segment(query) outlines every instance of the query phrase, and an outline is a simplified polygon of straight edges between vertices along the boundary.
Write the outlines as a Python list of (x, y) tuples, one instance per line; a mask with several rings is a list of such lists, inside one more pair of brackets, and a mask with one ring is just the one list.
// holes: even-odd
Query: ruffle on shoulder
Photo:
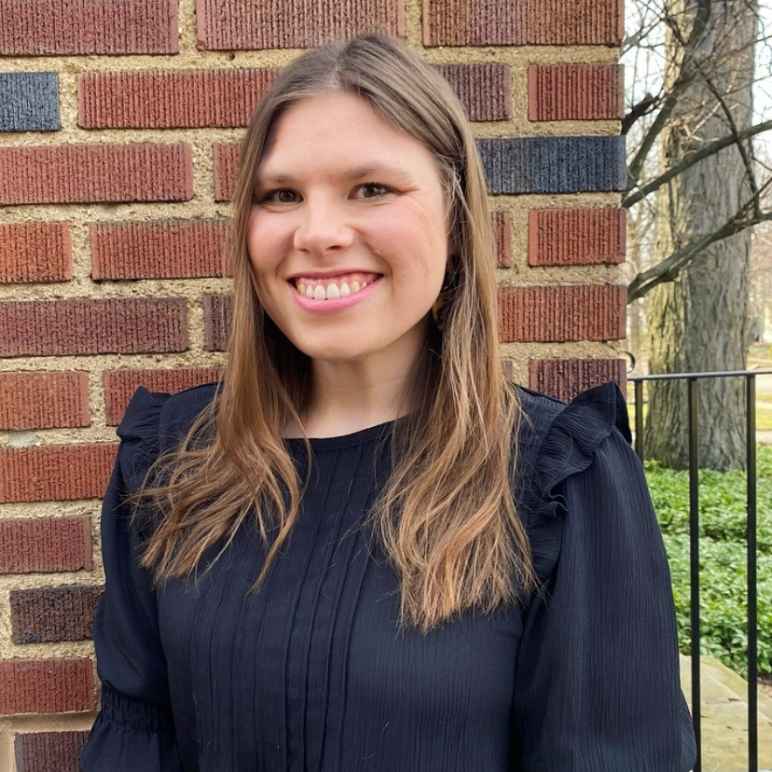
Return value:
[(596, 449), (617, 428), (628, 442), (632, 442), (625, 400), (617, 384), (612, 381), (584, 390), (568, 403), (560, 403), (560, 409), (554, 413), (542, 435), (536, 454), (534, 486), (538, 501), (529, 519), (528, 530), (535, 572), (543, 582), (551, 575), (559, 555), (565, 520), (569, 515), (565, 498), (559, 491), (561, 484), (569, 477), (585, 470), (592, 464)]
[(148, 391), (144, 386), (139, 386), (131, 397), (116, 432), (122, 441), (119, 458), (123, 476), (129, 491), (136, 491), (143, 481), (147, 470), (158, 455), (160, 448), (159, 433), (161, 410), (172, 394)]
[(611, 381), (582, 391), (554, 417), (544, 436), (538, 453), (536, 469), (538, 487), (544, 499), (543, 514), (558, 516), (561, 510), (565, 514), (565, 503), (563, 497), (554, 490), (567, 478), (586, 469), (592, 463), (595, 449), (617, 428), (630, 444), (632, 440), (625, 400), (616, 382)]

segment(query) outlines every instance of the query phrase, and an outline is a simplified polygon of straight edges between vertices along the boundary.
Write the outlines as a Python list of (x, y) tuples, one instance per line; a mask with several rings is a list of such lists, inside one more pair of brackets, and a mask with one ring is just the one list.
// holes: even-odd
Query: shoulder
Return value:
[(524, 465), (533, 476), (532, 484), (545, 507), (555, 513), (554, 491), (564, 479), (586, 469), (593, 463), (597, 450), (612, 435), (625, 440), (628, 446), (632, 441), (625, 398), (616, 382), (610, 381), (581, 391), (568, 403), (537, 391), (518, 385), (517, 392), (524, 417), (520, 431), (520, 451), (524, 457)]
[[(518, 394), (524, 418), (520, 432), (519, 454), (521, 458), (518, 493), (520, 512), (531, 545), (535, 570), (542, 582), (551, 575), (557, 562), (568, 521), (583, 517), (591, 508), (579, 507), (579, 511), (569, 512), (563, 484), (568, 478), (594, 469), (600, 456), (602, 465), (607, 458), (606, 450), (609, 438), (629, 448), (632, 439), (628, 419), (626, 402), (616, 382), (608, 382), (582, 391), (568, 403), (518, 385)], [(609, 446), (609, 452), (617, 452)]]
[(153, 391), (141, 385), (136, 388), (128, 403), (116, 432), (121, 440), (121, 453), (125, 472), (130, 480), (135, 478), (161, 451), (166, 450), (182, 437), (196, 417), (214, 398), (218, 383), (211, 382), (172, 393)]

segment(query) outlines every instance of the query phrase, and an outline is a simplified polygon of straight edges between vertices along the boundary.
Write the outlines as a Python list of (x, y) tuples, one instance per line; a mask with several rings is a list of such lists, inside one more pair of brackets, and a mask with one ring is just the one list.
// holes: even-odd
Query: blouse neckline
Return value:
[[(326, 437), (309, 437), (310, 446), (316, 452), (321, 452), (346, 448), (356, 447), (382, 439), (390, 430), (392, 426), (406, 419), (408, 415), (400, 417), (352, 432), (346, 434)], [(303, 448), (303, 437), (284, 437), (283, 440), (292, 448)]]

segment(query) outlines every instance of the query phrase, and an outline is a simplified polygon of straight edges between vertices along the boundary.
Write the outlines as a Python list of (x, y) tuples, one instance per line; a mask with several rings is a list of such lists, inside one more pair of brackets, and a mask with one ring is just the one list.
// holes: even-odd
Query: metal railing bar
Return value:
[(631, 376), (626, 379), (632, 382), (655, 380), (665, 380), (681, 378), (688, 379), (695, 378), (718, 377), (730, 377), (765, 374), (772, 374), (772, 369), (754, 369), (752, 370), (720, 371), (711, 371), (691, 373), (678, 373), (654, 374), (643, 376)]
[(697, 747), (697, 759), (693, 772), (701, 772), (700, 622), (699, 563), (699, 474), (698, 441), (699, 424), (697, 390), (698, 380), (704, 378), (729, 377), (741, 377), (745, 378), (747, 500), (746, 541), (747, 597), (748, 756), (748, 772), (758, 772), (758, 673), (757, 520), (756, 403), (755, 376), (772, 374), (772, 369), (729, 371), (710, 371), (694, 373), (671, 373), (628, 377), (634, 386), (635, 420), (635, 450), (643, 464), (644, 458), (643, 433), (644, 429), (643, 408), (644, 402), (643, 385), (645, 381), (686, 379), (688, 390), (689, 473), (689, 519), (691, 626), (692, 717)]
[(700, 772), (702, 763), (701, 748), (701, 710), (700, 655), (700, 601), (699, 560), (699, 478), (697, 434), (699, 430), (698, 418), (697, 379), (690, 377), (687, 381), (688, 395), (689, 470), (689, 514), (690, 567), (691, 657), (692, 689), (692, 717), (697, 749), (697, 758), (693, 772)]
[(749, 772), (758, 772), (758, 714), (757, 691), (758, 674), (757, 669), (757, 537), (756, 464), (755, 375), (748, 375), (746, 379), (746, 440), (747, 530), (746, 534), (747, 546), (747, 592), (748, 596), (747, 617), (748, 642), (747, 646), (748, 668), (748, 723), (749, 745)]

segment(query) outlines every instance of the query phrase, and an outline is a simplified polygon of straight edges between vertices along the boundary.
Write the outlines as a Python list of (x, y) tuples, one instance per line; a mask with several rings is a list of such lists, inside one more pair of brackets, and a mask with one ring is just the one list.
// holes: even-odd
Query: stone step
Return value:
[[(702, 772), (748, 772), (748, 686), (746, 681), (714, 657), (702, 655), (700, 659), (702, 764)], [(772, 699), (758, 689), (758, 767), (761, 772), (772, 772)], [(680, 655), (681, 685), (688, 704), (691, 708), (691, 657)]]

